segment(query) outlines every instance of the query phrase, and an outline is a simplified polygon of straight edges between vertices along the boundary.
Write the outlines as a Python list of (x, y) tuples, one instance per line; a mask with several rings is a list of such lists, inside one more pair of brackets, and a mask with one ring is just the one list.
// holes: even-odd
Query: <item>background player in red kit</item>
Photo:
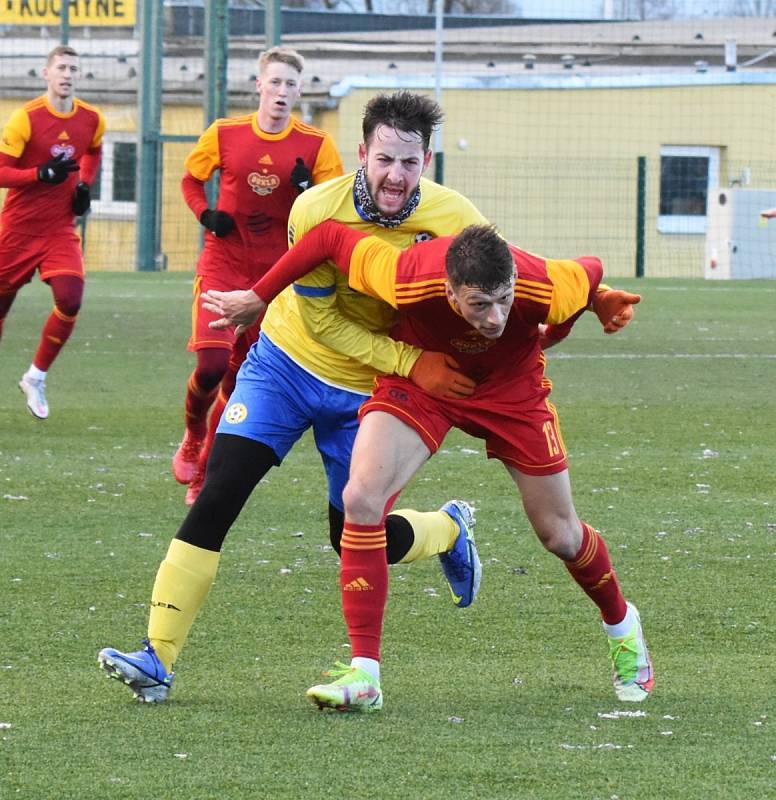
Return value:
[[(187, 203), (206, 230), (204, 247), (197, 265), (189, 349), (196, 353), (197, 364), (188, 381), (185, 402), (185, 435), (173, 459), (173, 473), (179, 482), (190, 485), (186, 502), (192, 504), (200, 488), (209, 447), (205, 447), (208, 410), (218, 394), (219, 381), (228, 376), (211, 416), (213, 429), (217, 425), (223, 406), (233, 388), (236, 371), (257, 334), (257, 329), (235, 345), (234, 331), (214, 331), (207, 326), (215, 318), (200, 308), (199, 295), (209, 289), (224, 290), (247, 289), (287, 250), (287, 224), (291, 206), (301, 191), (343, 173), (342, 162), (330, 135), (297, 119), (290, 114), (300, 95), (304, 61), (296, 51), (277, 46), (259, 55), (259, 72), (256, 84), (260, 99), (258, 112), (240, 117), (216, 120), (203, 134), (185, 162), (186, 173), (181, 186)], [(220, 172), (220, 190), (216, 209), (208, 208), (204, 185), (218, 168)]]
[(99, 110), (74, 96), (74, 87), (79, 74), (79, 57), (71, 47), (62, 45), (50, 51), (43, 74), (47, 84), (47, 92), (16, 110), (4, 128), (0, 142), (0, 186), (9, 189), (0, 218), (0, 330), (20, 288), (31, 280), (36, 270), (53, 291), (54, 308), (44, 325), (38, 348), (19, 385), (27, 400), (27, 407), (36, 418), (45, 419), (50, 414), (44, 387), (48, 370), (73, 331), (83, 295), (84, 267), (80, 240), (75, 230), (75, 216), (85, 214), (90, 204), (90, 185), (98, 172), (105, 122)]

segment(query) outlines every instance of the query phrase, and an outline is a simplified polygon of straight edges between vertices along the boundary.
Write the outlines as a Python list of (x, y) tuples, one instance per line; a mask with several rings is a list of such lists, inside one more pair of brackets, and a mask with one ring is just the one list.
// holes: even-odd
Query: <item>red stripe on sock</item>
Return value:
[(572, 577), (600, 609), (603, 620), (608, 624), (616, 624), (624, 619), (627, 609), (623, 595), (604, 540), (597, 531), (585, 523), (580, 521), (583, 531), (582, 544), (573, 561), (566, 561), (565, 565)]
[(388, 572), (385, 545), (385, 525), (359, 525), (346, 520), (343, 531), (341, 556), (340, 583), (343, 612), (351, 644), (351, 656), (372, 658), (379, 661), (383, 620), (388, 590)]
[(33, 364), (42, 371), (47, 371), (69, 338), (75, 326), (76, 316), (66, 316), (55, 307), (49, 316), (43, 328), (39, 345), (33, 360)]

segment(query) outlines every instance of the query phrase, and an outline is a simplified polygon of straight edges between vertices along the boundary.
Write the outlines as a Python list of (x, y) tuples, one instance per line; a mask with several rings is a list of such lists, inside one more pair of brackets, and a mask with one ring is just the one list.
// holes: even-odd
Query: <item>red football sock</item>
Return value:
[(235, 388), (237, 374), (251, 346), (259, 336), (259, 326), (256, 322), (250, 329), (237, 338), (230, 355), (226, 372), (221, 380), (217, 395), (209, 413), (206, 437), (199, 456), (198, 470), (204, 475), (220, 419), (229, 399)]
[(215, 398), (217, 391), (217, 386), (209, 387), (200, 380), (199, 370), (195, 369), (188, 379), (185, 401), (185, 422), (187, 428), (196, 439), (204, 439), (207, 429), (207, 413)]
[(55, 306), (44, 325), (39, 345), (32, 362), (41, 371), (47, 371), (69, 338), (75, 326), (77, 315), (67, 316)]
[(573, 561), (564, 562), (572, 577), (599, 608), (604, 622), (608, 624), (617, 624), (624, 619), (627, 609), (621, 590), (604, 541), (597, 531), (585, 523), (580, 521), (583, 531), (582, 544)]
[(371, 658), (379, 661), (383, 619), (388, 589), (388, 578), (385, 525), (359, 525), (346, 520), (342, 532), (341, 549), (340, 585), (342, 596), (342, 608), (351, 644), (351, 656)]
[(206, 436), (200, 454), (198, 464), (198, 470), (204, 474), (212, 447), (220, 419), (228, 399), (220, 389), (210, 411)]

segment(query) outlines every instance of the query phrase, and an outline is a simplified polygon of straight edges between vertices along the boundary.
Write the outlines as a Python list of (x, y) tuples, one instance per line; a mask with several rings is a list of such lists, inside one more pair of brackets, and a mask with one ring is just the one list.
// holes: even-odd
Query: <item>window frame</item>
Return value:
[[(699, 146), (663, 145), (660, 149), (660, 164), (662, 176), (662, 157), (699, 157), (708, 158), (707, 188), (707, 210), (705, 215), (658, 214), (657, 229), (660, 234), (680, 234), (705, 235), (707, 229), (708, 207), (708, 199), (712, 191), (719, 187), (721, 148), (716, 146)], [(659, 188), (658, 205), (658, 211), (662, 197)]]
[(132, 132), (111, 132), (103, 135), (102, 147), (101, 170), (99, 174), (100, 186), (100, 199), (92, 200), (90, 216), (96, 219), (131, 220), (136, 219), (137, 201), (118, 201), (113, 199), (113, 190), (115, 155), (115, 144), (120, 143), (131, 143), (136, 145), (136, 155), (137, 153), (137, 135)]

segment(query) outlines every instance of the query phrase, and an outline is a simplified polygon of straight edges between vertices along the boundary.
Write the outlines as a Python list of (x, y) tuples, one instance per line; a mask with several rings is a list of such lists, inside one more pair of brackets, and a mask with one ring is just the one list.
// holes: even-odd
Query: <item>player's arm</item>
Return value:
[(604, 273), (600, 259), (592, 257), (583, 257), (573, 260), (547, 260), (547, 273), (553, 283), (553, 293), (549, 314), (545, 321), (548, 325), (542, 336), (544, 347), (549, 347), (566, 337), (576, 321), (587, 308), (595, 312), (601, 322), (605, 333), (613, 333), (626, 326), (633, 316), (633, 306), (640, 301), (640, 296), (611, 288), (601, 282)]
[[(393, 291), (395, 266), (401, 256), (401, 251), (376, 237), (365, 234), (333, 220), (326, 220), (308, 231), (250, 289), (227, 292), (211, 291), (202, 294), (203, 307), (222, 318), (211, 323), (212, 328), (223, 328), (235, 325), (245, 326), (253, 323), (273, 299), (284, 289), (314, 270), (324, 261), (334, 264), (341, 272), (358, 276), (351, 282), (352, 288), (396, 305)], [(308, 291), (300, 286), (297, 293), (322, 294), (334, 290), (334, 281), (327, 278), (323, 286), (313, 286)], [(385, 273), (386, 280), (367, 282), (366, 272)]]
[(0, 188), (13, 188), (36, 182), (38, 180), (36, 167), (21, 169), (17, 167), (18, 159), (22, 154), (31, 135), (31, 128), (28, 115), (23, 109), (19, 109), (13, 113), (3, 130), (0, 140)]
[(21, 169), (16, 166), (18, 158), (10, 156), (4, 153), (0, 153), (0, 188), (11, 188), (20, 187), (29, 184), (34, 183), (38, 180), (36, 167)]
[(92, 185), (97, 175), (102, 157), (102, 142), (105, 130), (105, 121), (103, 115), (98, 112), (97, 124), (91, 142), (80, 160), (79, 165), (80, 172), (79, 181), (90, 186)]
[(330, 268), (320, 267), (315, 275), (322, 278), (328, 272), (331, 281), (328, 286), (314, 287), (298, 284), (294, 285), (299, 315), (307, 332), (316, 342), (375, 370), (381, 373), (393, 373), (407, 378), (422, 351), (405, 343), (394, 340), (384, 334), (372, 331), (342, 313), (337, 294), (345, 288), (343, 278), (337, 279), (337, 272)]
[(768, 219), (776, 217), (776, 207), (768, 209), (760, 210), (760, 216), (766, 219)]
[(91, 186), (97, 176), (102, 156), (102, 135), (104, 131), (104, 121), (102, 121), (97, 130), (89, 147), (80, 159), (79, 166), (79, 180), (73, 193), (72, 204), (73, 213), (77, 216), (83, 216), (91, 207)]
[[(446, 353), (423, 350), (369, 329), (343, 314), (337, 296), (344, 284), (341, 276), (338, 282), (332, 268), (329, 273), (336, 279), (328, 287), (322, 286), (314, 293), (296, 283), (293, 288), (297, 294), (297, 311), (309, 335), (321, 344), (380, 373), (405, 377), (431, 394), (448, 398), (468, 397), (474, 393), (477, 384), (459, 370), (459, 364)], [(319, 277), (327, 267), (321, 266), (315, 272)]]
[(312, 170), (312, 180), (314, 185), (320, 184), (330, 179), (344, 175), (344, 170), (341, 158), (332, 138), (327, 134), (323, 139), (314, 164)]
[(342, 270), (347, 272), (353, 247), (366, 236), (340, 223), (328, 220), (311, 229), (298, 240), (251, 289), (226, 292), (212, 290), (202, 294), (203, 307), (212, 313), (220, 315), (220, 319), (211, 322), (210, 327), (217, 329), (238, 326), (241, 330), (256, 321), (270, 303), (281, 291), (319, 266), (322, 260), (331, 260), (343, 265)]
[(379, 238), (344, 229), (339, 231), (344, 249), (302, 281), (294, 284), (298, 313), (310, 336), (328, 348), (384, 374), (394, 374), (405, 377), (431, 394), (448, 398), (468, 397), (475, 392), (476, 384), (459, 370), (459, 364), (448, 354), (419, 349), (368, 328), (344, 315), (337, 294), (344, 289), (343, 281), (329, 264), (335, 264), (338, 272), (346, 272), (344, 266), (349, 260), (348, 281), (350, 287), (396, 307), (395, 287), (397, 269), (404, 259), (410, 257), (415, 250), (401, 251)]
[(199, 222), (208, 230), (218, 237), (224, 237), (232, 231), (235, 225), (234, 218), (228, 212), (209, 208), (204, 186), (212, 175), (220, 166), (220, 151), (218, 137), (218, 122), (216, 121), (205, 130), (184, 162), (185, 172), (181, 182), (181, 190), (185, 201)]
[(80, 181), (88, 185), (92, 185), (97, 175), (102, 157), (102, 145), (97, 147), (88, 149), (81, 158), (79, 165), (80, 173)]
[(31, 128), (27, 112), (19, 108), (11, 117), (6, 125), (0, 138), (0, 188), (14, 188), (37, 182), (57, 185), (66, 181), (70, 174), (78, 170), (77, 162), (61, 154), (39, 165), (28, 168), (18, 168), (18, 161), (31, 137)]

